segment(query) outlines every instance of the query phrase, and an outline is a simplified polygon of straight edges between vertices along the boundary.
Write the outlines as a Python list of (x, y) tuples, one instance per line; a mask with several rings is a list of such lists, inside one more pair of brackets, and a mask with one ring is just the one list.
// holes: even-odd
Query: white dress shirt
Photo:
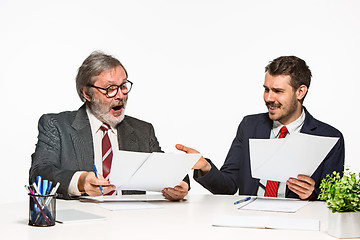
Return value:
[[(98, 173), (102, 175), (102, 142), (103, 132), (100, 128), (103, 123), (98, 119), (94, 116), (88, 107), (86, 107), (86, 112), (88, 116), (91, 128), (92, 138), (93, 138), (94, 154), (94, 162), (98, 171)], [(73, 176), (69, 185), (68, 191), (70, 195), (74, 196), (78, 196), (82, 194), (81, 193), (78, 189), (77, 184), (80, 176), (83, 171), (77, 171)], [(114, 147), (118, 148), (118, 146), (117, 129), (110, 127), (108, 134), (111, 144), (111, 145), (114, 150)]]
[[(303, 126), (305, 118), (305, 112), (303, 109), (301, 115), (298, 119), (291, 123), (287, 125), (286, 126), (288, 130), (288, 132), (286, 136), (291, 134), (295, 132), (300, 132), (302, 126)], [(279, 137), (280, 133), (280, 129), (284, 126), (278, 121), (273, 121), (273, 127), (270, 133), (270, 139), (274, 139)], [(277, 194), (277, 197), (285, 198), (286, 188), (286, 182), (279, 182)], [(257, 195), (260, 196), (264, 196), (265, 192), (265, 189), (267, 180), (265, 179), (261, 179), (260, 181), (260, 185), (258, 189)]]

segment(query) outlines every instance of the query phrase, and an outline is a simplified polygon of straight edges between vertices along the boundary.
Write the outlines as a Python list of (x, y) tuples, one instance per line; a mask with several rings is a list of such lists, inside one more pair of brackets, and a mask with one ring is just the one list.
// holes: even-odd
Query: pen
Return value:
[(48, 185), (46, 192), (46, 194), (47, 196), (50, 192), (50, 190), (52, 186), (52, 181), (50, 181), (49, 180)]
[(37, 176), (36, 178), (37, 184), (38, 192), (41, 196), (41, 186), (42, 188), (41, 184), (41, 180), (42, 180), (41, 176)]
[[(96, 168), (95, 164), (93, 164), (93, 168), (95, 173), (95, 176), (98, 178), (97, 168)], [(99, 187), (101, 191), (102, 195), (104, 195), (103, 189), (102, 186), (99, 186)]]
[(251, 197), (247, 197), (242, 199), (241, 199), (235, 202), (234, 201), (234, 205), (238, 205), (237, 204), (251, 200)]
[(41, 195), (40, 191), (36, 183), (34, 181), (32, 185), (35, 190), (35, 192), (39, 195)]
[(46, 193), (48, 186), (48, 180), (43, 180), (42, 183), (42, 195), (46, 195)]
[(48, 197), (45, 203), (45, 207), (46, 206), (49, 204), (53, 197), (52, 197), (56, 192), (59, 186), (60, 186), (60, 182), (57, 182), (55, 186), (51, 191), (50, 193), (51, 197)]

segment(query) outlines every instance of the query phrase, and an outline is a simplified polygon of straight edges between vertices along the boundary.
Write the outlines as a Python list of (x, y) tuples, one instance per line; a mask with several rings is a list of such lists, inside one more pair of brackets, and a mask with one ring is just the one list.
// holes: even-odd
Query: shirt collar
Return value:
[[(300, 117), (296, 120), (293, 122), (287, 125), (286, 126), (288, 130), (288, 134), (290, 135), (295, 132), (300, 132), (300, 130), (304, 123), (305, 117), (305, 113), (304, 109), (302, 109), (302, 113)], [(284, 125), (282, 124), (278, 121), (273, 121), (273, 126), (272, 130), (275, 137), (278, 138), (279, 134), (280, 134), (280, 130)]]
[[(95, 134), (99, 131), (101, 131), (100, 128), (103, 123), (103, 122), (98, 119), (91, 111), (89, 107), (86, 104), (86, 112), (88, 116), (91, 128), (91, 132), (94, 134)], [(110, 129), (112, 133), (117, 134), (117, 130), (110, 126)]]

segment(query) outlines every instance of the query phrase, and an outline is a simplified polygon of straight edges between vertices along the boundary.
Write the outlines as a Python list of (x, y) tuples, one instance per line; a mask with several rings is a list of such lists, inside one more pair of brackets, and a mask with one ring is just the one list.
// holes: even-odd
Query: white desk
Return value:
[[(295, 213), (281, 213), (239, 210), (234, 209), (233, 202), (239, 199), (239, 196), (209, 195), (190, 195), (186, 201), (176, 202), (151, 202), (164, 207), (159, 209), (109, 211), (91, 203), (85, 203), (74, 200), (73, 201), (57, 200), (57, 209), (63, 209), (74, 208), (105, 216), (107, 220), (79, 223), (57, 224), (52, 227), (36, 227), (28, 226), (28, 202), (22, 202), (0, 205), (0, 227), (2, 236), (8, 236), (17, 239), (51, 240), (58, 239), (64, 240), (69, 239), (173, 239), (257, 239), (297, 239), (306, 240), (315, 239), (319, 240), (326, 239), (337, 239), (327, 235), (327, 208), (323, 202), (313, 202), (301, 209)], [(211, 226), (213, 219), (222, 215), (267, 215), (288, 218), (320, 219), (320, 231), (299, 231), (264, 229), (218, 227)]]

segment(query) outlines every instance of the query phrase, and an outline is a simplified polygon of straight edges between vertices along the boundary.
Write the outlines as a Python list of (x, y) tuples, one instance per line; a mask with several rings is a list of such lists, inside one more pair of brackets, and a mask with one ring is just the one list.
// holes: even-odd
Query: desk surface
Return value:
[[(57, 200), (57, 209), (65, 209), (74, 208), (101, 215), (106, 216), (107, 220), (77, 223), (57, 224), (52, 227), (34, 227), (28, 226), (28, 202), (21, 202), (6, 204), (1, 204), (0, 227), (3, 236), (13, 236), (17, 239), (89, 239), (237, 239), (302, 239), (337, 239), (327, 235), (327, 208), (323, 202), (313, 202), (294, 213), (282, 213), (238, 210), (233, 207), (233, 202), (239, 199), (239, 196), (211, 195), (195, 195), (190, 194), (185, 201), (177, 202), (151, 202), (163, 208), (155, 209), (110, 211), (100, 207), (96, 204), (80, 202), (76, 200), (67, 201), (63, 200)], [(265, 216), (274, 216), (288, 218), (320, 219), (320, 231), (300, 231), (265, 229), (213, 227), (212, 223), (215, 218), (223, 215), (246, 216), (260, 215)]]

